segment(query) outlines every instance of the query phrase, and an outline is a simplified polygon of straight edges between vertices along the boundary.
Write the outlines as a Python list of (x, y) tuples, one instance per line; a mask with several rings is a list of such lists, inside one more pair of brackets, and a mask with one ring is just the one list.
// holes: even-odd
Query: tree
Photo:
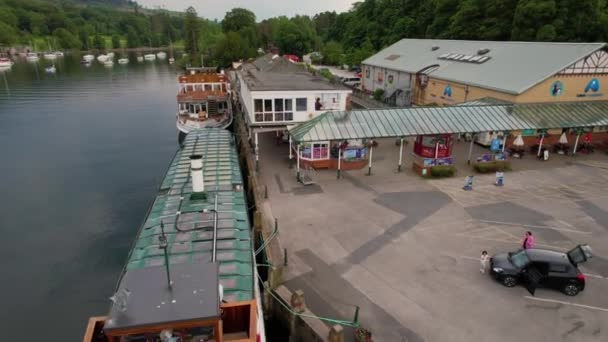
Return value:
[(96, 50), (97, 49), (101, 50), (106, 48), (105, 44), (105, 40), (98, 34), (95, 34), (94, 38), (93, 39), (93, 46)]
[(241, 31), (241, 29), (249, 27), (256, 27), (256, 18), (254, 13), (246, 9), (242, 8), (235, 8), (228, 12), (227, 12), (221, 23), (223, 32), (237, 32)]
[(117, 34), (113, 34), (111, 39), (112, 41), (112, 47), (115, 49), (117, 49), (121, 47), (120, 38)]
[(80, 47), (82, 50), (86, 50), (90, 49), (90, 45), (89, 36), (86, 30), (82, 29), (79, 31), (79, 35)]
[(200, 23), (199, 23), (196, 11), (193, 7), (189, 7), (186, 11), (186, 14), (184, 22), (185, 40), (185, 49), (193, 62), (199, 59), (199, 54), (200, 50), (198, 45), (200, 37)]
[(513, 40), (533, 41), (536, 37), (539, 30), (543, 26), (551, 24), (554, 19), (557, 10), (555, 0), (520, 0), (516, 8), (513, 20), (513, 28), (511, 38)]
[(133, 27), (129, 26), (127, 30), (127, 47), (130, 48), (136, 48), (141, 46), (141, 42), (138, 37), (137, 33)]
[(66, 49), (76, 49), (80, 48), (81, 44), (78, 38), (73, 34), (67, 30), (63, 28), (58, 28), (53, 32), (53, 36), (57, 38), (57, 42), (61, 48)]
[(10, 45), (16, 42), (17, 42), (18, 38), (17, 34), (13, 27), (5, 23), (0, 21), (0, 45)]
[(342, 64), (343, 56), (343, 51), (342, 46), (339, 42), (330, 41), (325, 44), (321, 50), (321, 54), (323, 55), (323, 63), (330, 65), (338, 65)]
[(235, 32), (228, 32), (220, 39), (217, 45), (216, 53), (214, 58), (218, 61), (220, 65), (224, 66), (228, 66), (231, 62), (237, 61), (247, 56), (247, 48), (244, 44), (239, 34)]

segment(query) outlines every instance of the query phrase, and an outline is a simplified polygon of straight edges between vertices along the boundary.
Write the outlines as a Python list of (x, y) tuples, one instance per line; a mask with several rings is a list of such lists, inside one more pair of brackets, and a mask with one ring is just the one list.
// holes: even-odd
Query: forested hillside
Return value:
[[(185, 16), (180, 13), (141, 9), (135, 2), (126, 0), (0, 0), (0, 45), (27, 43), (34, 37), (54, 37), (60, 48), (85, 48), (122, 45), (130, 47), (167, 45), (169, 41), (184, 40), (194, 63), (198, 60), (194, 55), (203, 53), (208, 63), (227, 65), (234, 60), (255, 57), (259, 48), (277, 47), (281, 53), (301, 55), (314, 51), (322, 52), (324, 63), (355, 65), (370, 55), (402, 38), (434, 38), (488, 40), (563, 41), (608, 41), (608, 0), (367, 0), (355, 3), (350, 11), (342, 13), (324, 12), (314, 16), (276, 17), (259, 22), (251, 11), (241, 8), (231, 9), (220, 23), (199, 18), (192, 19), (189, 26), (185, 25)], [(196, 12), (190, 8), (190, 15), (196, 18)]]
[(183, 39), (184, 15), (162, 11), (142, 10), (135, 2), (122, 0), (76, 0), (72, 1), (34, 0), (0, 0), (0, 46), (7, 46), (24, 44), (29, 45), (38, 42), (46, 49), (49, 42), (56, 48), (87, 50), (93, 48), (156, 46), (167, 46), (170, 40), (174, 41)]

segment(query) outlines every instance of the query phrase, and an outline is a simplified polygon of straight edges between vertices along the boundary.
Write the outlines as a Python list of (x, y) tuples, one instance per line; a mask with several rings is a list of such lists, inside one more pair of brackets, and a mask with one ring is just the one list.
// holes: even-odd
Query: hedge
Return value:
[(510, 171), (511, 169), (510, 162), (508, 161), (491, 161), (493, 162), (488, 162), (478, 163), (474, 164), (473, 168), (476, 172), (481, 173), (491, 173), (499, 171), (503, 172), (504, 171)]
[(435, 166), (430, 168), (430, 177), (435, 178), (453, 177), (456, 172), (456, 168), (453, 166), (444, 165), (442, 166)]

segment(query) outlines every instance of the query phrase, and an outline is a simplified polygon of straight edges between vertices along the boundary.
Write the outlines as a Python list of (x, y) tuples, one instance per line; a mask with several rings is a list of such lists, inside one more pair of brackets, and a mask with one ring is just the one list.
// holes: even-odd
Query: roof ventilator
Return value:
[(486, 48), (481, 48), (483, 49), (479, 49), (477, 52), (478, 55), (484, 55), (490, 52), (490, 49)]
[(207, 196), (205, 192), (203, 170), (202, 155), (190, 155), (191, 169), (192, 189), (193, 191), (190, 197), (191, 200), (206, 200)]

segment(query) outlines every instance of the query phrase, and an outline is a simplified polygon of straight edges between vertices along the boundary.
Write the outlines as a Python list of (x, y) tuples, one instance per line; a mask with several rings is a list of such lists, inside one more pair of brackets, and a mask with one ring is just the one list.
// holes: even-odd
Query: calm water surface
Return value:
[(88, 316), (105, 315), (109, 307), (109, 300), (134, 238), (177, 146), (177, 133), (174, 120), (177, 68), (164, 61), (137, 63), (133, 55), (128, 66), (115, 65), (109, 69), (95, 62), (88, 68), (80, 65), (78, 56), (67, 56), (56, 61), (57, 74), (51, 75), (44, 73), (44, 66), (51, 64), (42, 60), (37, 64), (22, 62), (15, 64), (10, 72), (0, 72), (0, 261), (1, 273), (0, 292), (2, 300), (0, 314), (2, 341), (81, 341)]

